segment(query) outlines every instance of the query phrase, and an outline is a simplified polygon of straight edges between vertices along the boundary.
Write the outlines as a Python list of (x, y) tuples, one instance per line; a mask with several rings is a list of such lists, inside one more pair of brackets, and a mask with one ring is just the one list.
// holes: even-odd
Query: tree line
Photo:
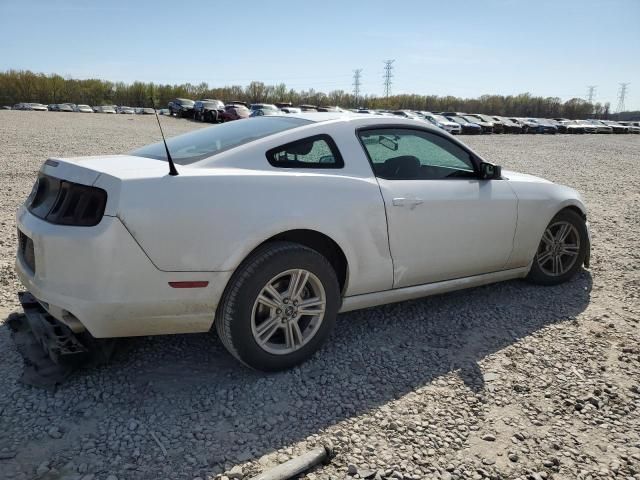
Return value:
[(590, 103), (580, 98), (574, 98), (564, 101), (557, 97), (540, 97), (525, 93), (517, 95), (484, 95), (478, 98), (464, 98), (449, 96), (403, 94), (386, 97), (367, 95), (356, 97), (351, 93), (343, 90), (335, 90), (325, 93), (313, 89), (298, 91), (286, 87), (284, 83), (269, 85), (255, 80), (246, 86), (236, 85), (220, 87), (213, 87), (204, 82), (195, 85), (190, 83), (175, 85), (149, 83), (136, 81), (132, 83), (114, 82), (98, 79), (81, 79), (65, 78), (57, 74), (36, 73), (26, 70), (9, 70), (0, 73), (0, 105), (11, 105), (21, 102), (34, 102), (46, 104), (69, 103), (96, 105), (125, 105), (135, 107), (165, 107), (172, 98), (180, 97), (193, 99), (210, 98), (225, 101), (243, 101), (249, 103), (266, 103), (289, 102), (295, 105), (309, 104), (314, 105), (338, 105), (344, 108), (403, 109), (434, 111), (456, 111), (497, 115), (528, 117), (607, 118), (612, 117), (609, 103)]

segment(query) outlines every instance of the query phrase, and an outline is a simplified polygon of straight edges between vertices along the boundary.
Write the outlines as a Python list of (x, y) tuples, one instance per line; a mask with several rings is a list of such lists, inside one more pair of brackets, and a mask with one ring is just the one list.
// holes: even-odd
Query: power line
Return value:
[(588, 88), (587, 99), (589, 103), (593, 104), (593, 100), (595, 96), (595, 91), (597, 87), (596, 85), (591, 85), (586, 88)]
[(393, 76), (392, 72), (393, 68), (394, 59), (384, 61), (385, 66), (384, 67), (385, 72), (384, 73), (384, 90), (387, 100), (391, 93), (391, 87), (392, 83), (391, 79)]
[(361, 78), (362, 69), (356, 69), (355, 71), (354, 69), (353, 82), (353, 88), (354, 86), (353, 92), (355, 99), (355, 103), (357, 107), (358, 103), (358, 99), (360, 94)]
[(620, 83), (620, 89), (618, 95), (618, 103), (616, 111), (619, 112), (625, 111), (625, 98), (627, 91), (627, 87), (630, 83)]

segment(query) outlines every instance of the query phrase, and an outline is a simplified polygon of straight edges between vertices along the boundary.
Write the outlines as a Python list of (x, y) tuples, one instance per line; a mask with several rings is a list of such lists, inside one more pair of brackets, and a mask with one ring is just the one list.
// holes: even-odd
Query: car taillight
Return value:
[(103, 216), (107, 199), (107, 193), (101, 188), (78, 184), (46, 175), (40, 175), (37, 180), (26, 202), (27, 209), (34, 215), (48, 222), (55, 224), (75, 226), (93, 226), (98, 224)]

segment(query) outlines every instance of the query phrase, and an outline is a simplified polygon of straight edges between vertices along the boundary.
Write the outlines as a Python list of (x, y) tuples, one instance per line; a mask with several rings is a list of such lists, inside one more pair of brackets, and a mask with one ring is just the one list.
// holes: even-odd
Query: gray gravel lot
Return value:
[[(640, 479), (640, 186), (640, 136), (624, 135), (462, 137), (485, 157), (511, 169), (538, 175), (578, 188), (588, 204), (593, 241), (592, 267), (568, 284), (544, 289), (517, 281), (341, 315), (328, 345), (309, 362), (291, 371), (269, 375), (248, 371), (231, 358), (214, 335), (186, 335), (131, 339), (112, 365), (83, 369), (54, 393), (18, 384), (22, 364), (4, 320), (17, 306), (18, 283), (12, 268), (16, 240), (14, 212), (30, 191), (37, 170), (46, 157), (124, 152), (160, 138), (154, 117), (0, 111), (0, 478), (82, 479), (243, 478), (320, 444), (331, 444), (336, 455), (330, 463), (307, 474), (306, 478), (573, 479)], [(201, 127), (190, 121), (162, 118), (168, 136)]]

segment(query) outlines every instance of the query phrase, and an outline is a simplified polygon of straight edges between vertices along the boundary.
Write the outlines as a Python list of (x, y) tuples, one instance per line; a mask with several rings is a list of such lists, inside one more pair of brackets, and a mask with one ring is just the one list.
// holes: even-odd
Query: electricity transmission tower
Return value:
[(385, 70), (384, 77), (384, 89), (385, 95), (387, 99), (391, 93), (391, 88), (392, 82), (391, 80), (393, 76), (392, 72), (393, 68), (393, 64), (395, 60), (391, 59), (393, 60), (388, 60), (384, 61), (385, 66), (384, 69)]
[(355, 106), (358, 107), (358, 101), (360, 93), (361, 79), (361, 77), (362, 69), (356, 69), (355, 71), (354, 69), (353, 84), (353, 94), (355, 98)]
[(620, 83), (620, 89), (618, 95), (618, 103), (616, 111), (621, 112), (625, 110), (625, 98), (627, 91), (627, 87), (630, 83)]
[(587, 101), (592, 104), (595, 96), (595, 91), (597, 86), (593, 85), (591, 85), (586, 88), (588, 88)]

